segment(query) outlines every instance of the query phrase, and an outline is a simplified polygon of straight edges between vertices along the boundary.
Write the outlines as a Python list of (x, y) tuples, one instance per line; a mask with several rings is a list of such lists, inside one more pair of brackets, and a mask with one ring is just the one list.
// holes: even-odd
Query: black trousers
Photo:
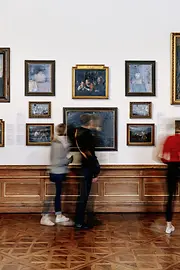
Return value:
[(172, 221), (173, 211), (173, 204), (177, 188), (179, 173), (180, 163), (173, 162), (169, 162), (171, 163), (168, 163), (167, 174), (167, 186), (168, 198), (166, 206), (166, 220), (167, 222), (171, 222)]
[(91, 168), (82, 168), (84, 178), (83, 176), (83, 178), (80, 187), (80, 195), (78, 196), (76, 208), (76, 212), (75, 223), (78, 224), (83, 224), (84, 222), (85, 216), (85, 212), (89, 195), (91, 190), (93, 175), (93, 173)]

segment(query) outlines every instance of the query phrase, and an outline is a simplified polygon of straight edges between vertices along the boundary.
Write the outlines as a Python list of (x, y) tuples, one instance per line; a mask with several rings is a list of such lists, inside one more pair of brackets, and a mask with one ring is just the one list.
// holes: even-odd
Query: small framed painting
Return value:
[(109, 68), (103, 65), (76, 65), (76, 66), (72, 68), (72, 98), (75, 99), (108, 99), (109, 74)]
[(175, 120), (175, 133), (178, 134), (180, 133), (180, 120)]
[(51, 118), (51, 102), (29, 102), (29, 118)]
[(155, 61), (126, 61), (125, 64), (125, 95), (128, 96), (155, 96)]
[(35, 60), (37, 61), (29, 60), (25, 60), (25, 96), (55, 96), (55, 61), (47, 61)]
[(127, 124), (127, 145), (132, 146), (153, 146), (154, 144), (154, 124)]
[(0, 147), (4, 147), (5, 143), (5, 125), (3, 120), (1, 118), (0, 121)]
[(49, 146), (51, 143), (54, 133), (54, 124), (50, 123), (52, 124), (45, 123), (43, 124), (37, 123), (39, 124), (29, 123), (27, 124), (26, 125), (26, 145), (29, 146)]
[(10, 102), (10, 48), (0, 48), (0, 101), (1, 103)]
[(130, 116), (131, 120), (133, 118), (152, 118), (152, 103), (150, 102), (130, 102)]

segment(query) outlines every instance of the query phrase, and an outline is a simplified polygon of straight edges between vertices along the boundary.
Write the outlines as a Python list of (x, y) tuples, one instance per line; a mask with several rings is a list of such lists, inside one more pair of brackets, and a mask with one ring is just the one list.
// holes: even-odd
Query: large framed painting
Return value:
[(171, 104), (174, 105), (180, 105), (180, 33), (171, 33)]
[(125, 61), (125, 95), (128, 96), (154, 96), (156, 95), (155, 82), (155, 61)]
[(51, 61), (31, 60), (25, 60), (25, 96), (55, 96), (55, 60)]
[(155, 130), (154, 125), (155, 124), (127, 124), (127, 145), (132, 146), (153, 146), (155, 142), (154, 137)]
[(75, 99), (108, 99), (109, 76), (109, 68), (103, 65), (76, 65), (76, 66), (72, 68), (72, 98)]
[(34, 102), (30, 101), (29, 104), (29, 118), (51, 118), (51, 102), (43, 102), (45, 101), (39, 102)]
[(29, 146), (49, 146), (51, 143), (52, 139), (54, 135), (54, 124), (50, 123), (30, 123), (26, 124), (26, 145)]
[(131, 119), (136, 118), (152, 118), (152, 103), (150, 102), (130, 102), (130, 117)]
[(0, 121), (0, 147), (4, 147), (5, 143), (5, 125), (3, 120), (1, 118)]
[(79, 108), (63, 108), (63, 116), (64, 122), (67, 126), (67, 132), (72, 141), (72, 151), (77, 151), (76, 144), (75, 144), (73, 135), (76, 128), (80, 127), (81, 123), (80, 122), (80, 116), (84, 114), (89, 114), (93, 115), (95, 120), (96, 120), (96, 128), (92, 130), (93, 133), (96, 139), (96, 151), (117, 151), (117, 108), (83, 108), (77, 107)]
[(0, 48), (0, 101), (1, 103), (10, 102), (10, 48)]

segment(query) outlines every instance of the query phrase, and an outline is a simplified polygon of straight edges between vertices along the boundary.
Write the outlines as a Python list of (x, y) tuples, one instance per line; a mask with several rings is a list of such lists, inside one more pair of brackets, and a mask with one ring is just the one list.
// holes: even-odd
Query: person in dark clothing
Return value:
[(81, 165), (83, 176), (83, 180), (80, 187), (80, 194), (77, 200), (76, 214), (75, 223), (75, 227), (81, 229), (87, 229), (91, 227), (89, 225), (85, 223), (84, 218), (85, 220), (85, 212), (87, 203), (91, 188), (92, 182), (96, 182), (98, 180), (98, 176), (100, 172), (100, 168), (98, 160), (95, 154), (95, 143), (94, 138), (91, 131), (94, 128), (92, 116), (88, 114), (85, 114), (80, 116), (81, 124), (82, 125), (80, 128), (76, 129), (75, 136), (76, 145), (78, 148), (81, 154)]

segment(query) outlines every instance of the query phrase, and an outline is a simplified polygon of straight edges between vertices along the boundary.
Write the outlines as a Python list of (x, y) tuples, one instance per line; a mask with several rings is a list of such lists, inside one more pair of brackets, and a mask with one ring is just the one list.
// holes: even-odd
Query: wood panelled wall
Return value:
[[(102, 166), (102, 171), (98, 182), (93, 184), (92, 193), (90, 197), (88, 208), (92, 208), (97, 212), (153, 212), (164, 211), (164, 204), (167, 197), (166, 194), (166, 167), (162, 165), (146, 166), (123, 166), (119, 165), (115, 166)], [(54, 189), (54, 185), (49, 182), (48, 171), (46, 166), (0, 166), (0, 212), (42, 212), (43, 202), (45, 199), (49, 200), (53, 199)], [(77, 167), (71, 167), (69, 176), (63, 186), (63, 194), (62, 198), (63, 202), (63, 210), (66, 212), (74, 212), (76, 201), (81, 180), (80, 169)], [(178, 187), (175, 212), (180, 210), (179, 195), (179, 189)]]

